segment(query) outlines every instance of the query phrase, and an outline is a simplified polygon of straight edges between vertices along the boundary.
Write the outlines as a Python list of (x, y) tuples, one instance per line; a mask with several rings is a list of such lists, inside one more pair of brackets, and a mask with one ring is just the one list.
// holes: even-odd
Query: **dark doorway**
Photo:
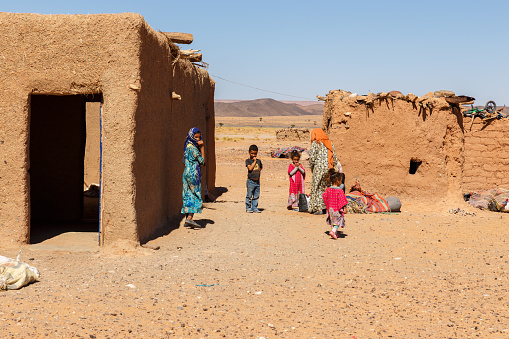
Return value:
[[(88, 213), (91, 203), (84, 198), (84, 170), (85, 148), (87, 137), (87, 114), (86, 103), (90, 99), (83, 95), (54, 96), (48, 95), (32, 95), (30, 107), (30, 202), (31, 221), (30, 230), (30, 243), (35, 244), (67, 232), (93, 232), (97, 234), (99, 230), (99, 209), (92, 203), (95, 216)], [(97, 207), (100, 202), (97, 197)]]

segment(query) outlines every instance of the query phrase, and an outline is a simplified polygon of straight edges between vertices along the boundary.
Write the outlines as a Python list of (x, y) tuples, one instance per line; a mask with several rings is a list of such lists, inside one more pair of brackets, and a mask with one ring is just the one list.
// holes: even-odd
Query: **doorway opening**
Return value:
[(30, 167), (29, 171), (30, 181), (30, 243), (35, 244), (97, 246), (100, 223), (100, 210), (99, 206), (100, 196), (99, 188), (101, 151), (100, 146), (100, 107), (103, 95), (92, 96), (78, 95), (32, 95), (30, 102), (30, 143), (29, 147)]

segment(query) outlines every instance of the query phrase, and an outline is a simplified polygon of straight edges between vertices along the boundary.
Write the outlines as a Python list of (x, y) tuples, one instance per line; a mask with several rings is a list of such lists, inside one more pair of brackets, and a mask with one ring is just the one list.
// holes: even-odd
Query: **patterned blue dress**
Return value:
[(204, 164), (204, 160), (198, 148), (192, 144), (188, 144), (184, 154), (184, 160), (185, 168), (183, 174), (183, 192), (182, 190), (183, 206), (181, 211), (183, 214), (192, 213), (201, 213), (202, 209), (201, 184), (201, 174), (199, 168), (199, 166)]

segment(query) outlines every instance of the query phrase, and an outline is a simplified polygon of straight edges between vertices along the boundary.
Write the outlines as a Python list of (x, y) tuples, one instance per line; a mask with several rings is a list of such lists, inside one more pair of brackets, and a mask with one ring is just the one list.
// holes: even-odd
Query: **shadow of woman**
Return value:
[(200, 225), (200, 228), (207, 228), (205, 227), (209, 224), (215, 224), (215, 222), (213, 220), (209, 219), (196, 219), (195, 222)]

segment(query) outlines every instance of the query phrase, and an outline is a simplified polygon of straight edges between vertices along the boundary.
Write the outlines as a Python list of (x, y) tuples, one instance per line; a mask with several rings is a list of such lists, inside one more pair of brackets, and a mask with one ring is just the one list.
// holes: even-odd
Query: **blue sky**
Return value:
[[(488, 100), (494, 100), (498, 105), (509, 104), (509, 1), (502, 0), (468, 1), (390, 1), (281, 1), (273, 0), (241, 1), (202, 0), (186, 1), (68, 1), (19, 1), (3, 2), (0, 10), (7, 12), (27, 12), (49, 14), (81, 14), (135, 12), (142, 14), (150, 25), (156, 30), (192, 33), (195, 37), (191, 48), (202, 50), (204, 61), (209, 64), (209, 72), (216, 77), (216, 99), (252, 99), (269, 97), (279, 100), (313, 100), (317, 94), (324, 95), (333, 89), (343, 89), (362, 94), (394, 90), (422, 95), (430, 91), (445, 89), (476, 98), (476, 104), (482, 105)], [(223, 80), (217, 77), (269, 91), (291, 95), (295, 97), (260, 91)]]

